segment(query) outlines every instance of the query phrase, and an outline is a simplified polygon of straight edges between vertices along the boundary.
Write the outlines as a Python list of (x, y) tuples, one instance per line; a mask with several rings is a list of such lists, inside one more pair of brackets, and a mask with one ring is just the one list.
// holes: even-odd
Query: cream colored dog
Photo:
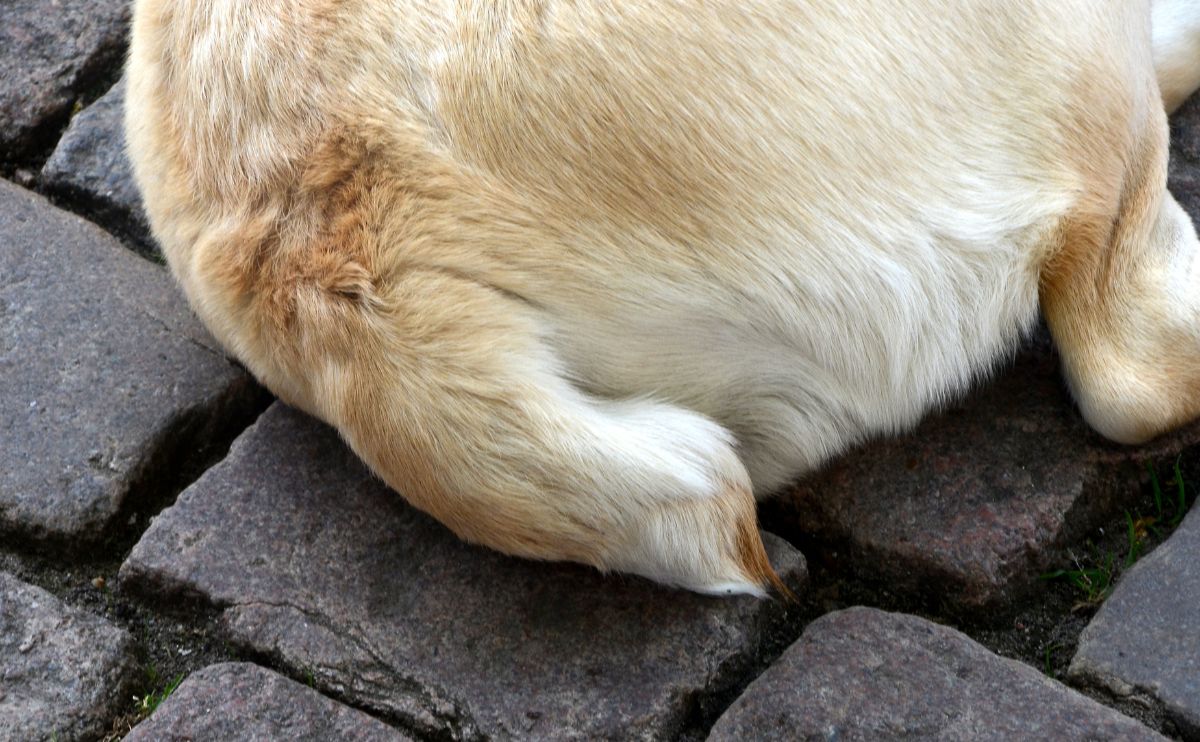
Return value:
[(765, 495), (868, 436), (904, 430), (1010, 355), (1043, 309), (1084, 416), (1115, 441), (1139, 442), (1200, 415), (1200, 248), (1192, 225), (1165, 188), (1168, 109), (1200, 85), (1200, 1), (1164, 0), (1148, 0), (838, 0), (462, 0), (137, 0), (128, 76), (128, 143), (157, 239), (194, 308), (219, 340), (282, 399), (331, 423), (386, 483), (466, 539), (524, 557), (582, 562), (708, 593), (759, 593), (775, 579), (756, 530), (754, 495)]

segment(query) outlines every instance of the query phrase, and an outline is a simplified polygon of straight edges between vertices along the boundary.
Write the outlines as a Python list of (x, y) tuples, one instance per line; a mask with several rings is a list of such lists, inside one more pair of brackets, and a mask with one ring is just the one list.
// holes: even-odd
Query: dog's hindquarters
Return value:
[[(364, 19), (338, 15), (286, 16), (315, 6), (139, 0), (135, 13), (127, 126), (131, 155), (157, 237), (190, 302), (218, 340), (282, 399), (332, 423), (373, 470), (410, 501), (467, 539), (522, 557), (584, 562), (706, 592), (759, 594), (776, 580), (758, 532), (750, 482), (727, 430), (701, 414), (646, 398), (603, 400), (576, 387), (545, 335), (553, 320), (482, 268), (489, 256), (527, 248), (532, 232), (512, 229), (520, 243), (497, 245), (485, 226), (509, 220), (519, 201), (482, 215), (475, 210), (485, 185), (457, 180), (461, 169), (433, 152), (413, 95), (396, 95), (394, 69), (405, 68), (403, 51), (381, 43)], [(368, 93), (351, 112), (344, 91), (352, 87)]]

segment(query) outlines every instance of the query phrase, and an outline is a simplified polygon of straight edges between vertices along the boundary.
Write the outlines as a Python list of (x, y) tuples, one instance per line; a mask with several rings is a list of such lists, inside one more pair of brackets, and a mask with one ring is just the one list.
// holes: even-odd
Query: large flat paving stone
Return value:
[(0, 442), (0, 533), (72, 544), (102, 536), (134, 495), (147, 495), (171, 480), (173, 473), (203, 455), (207, 444), (245, 423), (261, 393), (250, 377), (218, 352), (164, 269), (134, 255), (98, 228), (50, 205), (42, 198), (0, 180)]
[(62, 742), (98, 737), (105, 728), (106, 721), (126, 703), (136, 671), (129, 635), (98, 617), (67, 606), (45, 591), (20, 581), (8, 573), (0, 572), (0, 741), (58, 740)]
[(765, 504), (763, 519), (765, 528), (794, 538), (814, 538), (838, 553), (835, 568), (936, 603), (949, 613), (978, 614), (1012, 604), (1014, 599), (1037, 584), (1038, 576), (1062, 561), (1064, 549), (1138, 499), (1144, 461), (1159, 462), (1200, 441), (1200, 427), (1194, 427), (1139, 448), (1118, 447), (1087, 428), (1060, 379), (1058, 361), (1044, 332), (1031, 341), (1013, 366), (960, 402), (926, 420), (911, 434), (878, 440), (849, 453), (799, 483), (795, 489)]
[(1106, 688), (1120, 696), (1138, 693), (1156, 697), (1189, 740), (1200, 740), (1200, 508), (1195, 508), (1170, 538), (1128, 570), (1081, 636), (1079, 646), (1069, 670), (1075, 680)]
[(133, 177), (132, 166), (126, 155), (123, 126), (124, 84), (124, 79), (111, 88), (105, 95), (74, 117), (41, 172), (42, 187), (115, 234), (130, 241), (147, 253), (154, 252), (153, 241), (139, 191)]
[[(311, 673), (320, 688), (434, 734), (456, 738), (670, 738), (697, 717), (713, 713), (708, 702), (730, 691), (756, 663), (763, 643), (778, 637), (790, 606), (781, 600), (717, 599), (664, 589), (635, 578), (603, 575), (579, 566), (521, 561), (465, 544), (379, 483), (327, 427), (277, 403), (236, 441), (228, 457), (181, 494), (175, 505), (160, 514), (120, 570), (120, 587), (164, 600), (197, 599), (221, 607), (223, 624), (235, 644), (282, 664), (300, 677)], [(768, 534), (766, 540), (772, 562), (795, 591), (807, 578), (802, 555)]]
[(361, 712), (331, 700), (311, 689), (268, 670), (249, 663), (225, 663), (207, 667), (192, 674), (176, 690), (148, 719), (137, 726), (124, 739), (128, 742), (191, 742), (195, 740), (239, 740), (243, 742), (274, 742), (278, 740), (335, 740), (349, 742), (404, 742), (408, 737)]
[(857, 608), (826, 615), (809, 626), (799, 640), (737, 699), (714, 726), (709, 742), (760, 739), (846, 740), (960, 740), (1008, 742), (1012, 740), (1163, 740), (1156, 732), (1067, 688), (1024, 664), (996, 656), (961, 633), (914, 616)]
[(0, 6), (0, 162), (7, 160), (21, 161), (33, 156), (40, 148), (52, 145), (59, 127), (66, 122), (76, 101), (93, 86), (120, 66), (130, 17), (130, 0), (5, 0)]

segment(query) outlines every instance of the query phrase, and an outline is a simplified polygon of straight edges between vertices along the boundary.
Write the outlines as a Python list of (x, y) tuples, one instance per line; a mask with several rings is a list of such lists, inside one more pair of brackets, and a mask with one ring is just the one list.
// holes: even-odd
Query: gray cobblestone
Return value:
[(97, 538), (114, 526), (134, 487), (152, 491), (177, 468), (194, 458), (217, 431), (254, 405), (260, 391), (247, 374), (224, 358), (192, 315), (166, 271), (130, 253), (98, 228), (57, 209), (37, 195), (0, 181), (0, 344), (0, 468), (0, 533), (70, 543)]
[(54, 739), (63, 742), (94, 737), (103, 732), (107, 717), (126, 701), (134, 670), (131, 639), (125, 632), (96, 617), (68, 607), (45, 591), (19, 581), (7, 573), (0, 572), (0, 741), (25, 742)]

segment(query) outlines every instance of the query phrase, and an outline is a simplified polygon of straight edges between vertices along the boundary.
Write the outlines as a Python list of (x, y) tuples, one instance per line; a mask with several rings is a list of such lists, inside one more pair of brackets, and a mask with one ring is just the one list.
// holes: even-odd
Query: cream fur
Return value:
[(1060, 0), (1020, 3), (865, 0), (629, 0), (446, 2), (359, 0), (136, 0), (126, 119), (129, 147), (155, 233), (187, 297), (217, 338), (281, 398), (329, 421), (382, 479), (465, 538), (530, 558), (575, 560), (705, 592), (760, 592), (774, 578), (756, 531), (752, 493), (764, 496), (867, 436), (904, 430), (1012, 352), (1043, 306), (1087, 419), (1116, 440), (1141, 440), (1200, 414), (1196, 232), (1165, 190), (1166, 124), (1156, 71), (1169, 107), (1200, 84), (1196, 2), (1163, 0), (1152, 9), (1146, 0)]

